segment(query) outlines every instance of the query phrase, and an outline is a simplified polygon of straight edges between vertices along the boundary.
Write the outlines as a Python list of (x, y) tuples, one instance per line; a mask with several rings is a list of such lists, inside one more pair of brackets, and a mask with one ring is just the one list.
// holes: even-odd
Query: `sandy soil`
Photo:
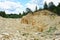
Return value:
[(60, 40), (60, 16), (58, 16), (55, 14), (49, 11), (45, 10), (41, 11), (39, 11), (34, 13), (33, 15), (31, 14), (29, 14), (21, 18), (16, 19), (8, 18), (4, 18), (0, 17), (0, 40)]

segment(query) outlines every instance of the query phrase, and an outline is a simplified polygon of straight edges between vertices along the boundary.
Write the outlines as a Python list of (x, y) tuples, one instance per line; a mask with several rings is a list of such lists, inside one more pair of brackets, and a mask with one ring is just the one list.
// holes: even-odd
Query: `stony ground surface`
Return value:
[(19, 19), (5, 18), (0, 17), (0, 40), (60, 40), (60, 16), (55, 15), (57, 14), (52, 14), (52, 12), (45, 10), (44, 11), (40, 11), (36, 12), (32, 15), (33, 14), (29, 14), (20, 19), (18, 18)]

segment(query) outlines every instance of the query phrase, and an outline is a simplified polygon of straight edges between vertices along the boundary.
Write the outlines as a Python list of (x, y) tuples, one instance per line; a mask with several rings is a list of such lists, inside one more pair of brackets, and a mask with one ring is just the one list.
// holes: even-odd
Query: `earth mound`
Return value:
[(60, 16), (58, 16), (54, 13), (47, 10), (43, 10), (41, 11), (35, 12), (32, 14), (33, 13), (26, 14), (28, 15), (21, 17), (23, 18), (14, 19), (10, 18), (6, 18), (0, 17), (0, 40), (60, 40)]

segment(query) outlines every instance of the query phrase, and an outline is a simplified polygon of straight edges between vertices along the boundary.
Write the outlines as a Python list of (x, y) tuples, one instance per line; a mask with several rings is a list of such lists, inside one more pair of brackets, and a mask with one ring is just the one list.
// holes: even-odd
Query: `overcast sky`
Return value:
[(34, 10), (37, 5), (38, 9), (40, 6), (42, 8), (45, 1), (48, 3), (52, 1), (52, 3), (53, 1), (55, 5), (59, 5), (58, 4), (60, 1), (60, 0), (0, 0), (0, 11), (5, 11), (7, 13), (17, 13), (17, 14), (21, 12), (22, 14), (23, 10), (24, 12), (26, 8), (31, 8), (29, 9)]

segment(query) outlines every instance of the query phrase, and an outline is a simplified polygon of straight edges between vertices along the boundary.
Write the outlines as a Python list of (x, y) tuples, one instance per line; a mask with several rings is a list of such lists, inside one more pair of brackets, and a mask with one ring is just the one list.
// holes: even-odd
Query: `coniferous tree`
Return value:
[(5, 11), (0, 11), (0, 16), (5, 17), (6, 17)]
[(22, 16), (25, 16), (26, 14), (24, 11), (23, 12)]
[(37, 12), (38, 8), (37, 10), (37, 6), (36, 5), (35, 12)]
[(58, 7), (60, 7), (60, 3), (59, 2)]
[(48, 6), (46, 2), (45, 1), (44, 8), (44, 9), (48, 9)]
[(51, 11), (55, 10), (56, 7), (53, 2), (50, 2), (49, 5), (48, 9)]
[(57, 7), (57, 13), (60, 17), (60, 2)]
[(30, 8), (26, 8), (27, 13), (32, 13), (32, 10)]
[(19, 12), (19, 18), (23, 17), (22, 16), (21, 12), (20, 14)]

